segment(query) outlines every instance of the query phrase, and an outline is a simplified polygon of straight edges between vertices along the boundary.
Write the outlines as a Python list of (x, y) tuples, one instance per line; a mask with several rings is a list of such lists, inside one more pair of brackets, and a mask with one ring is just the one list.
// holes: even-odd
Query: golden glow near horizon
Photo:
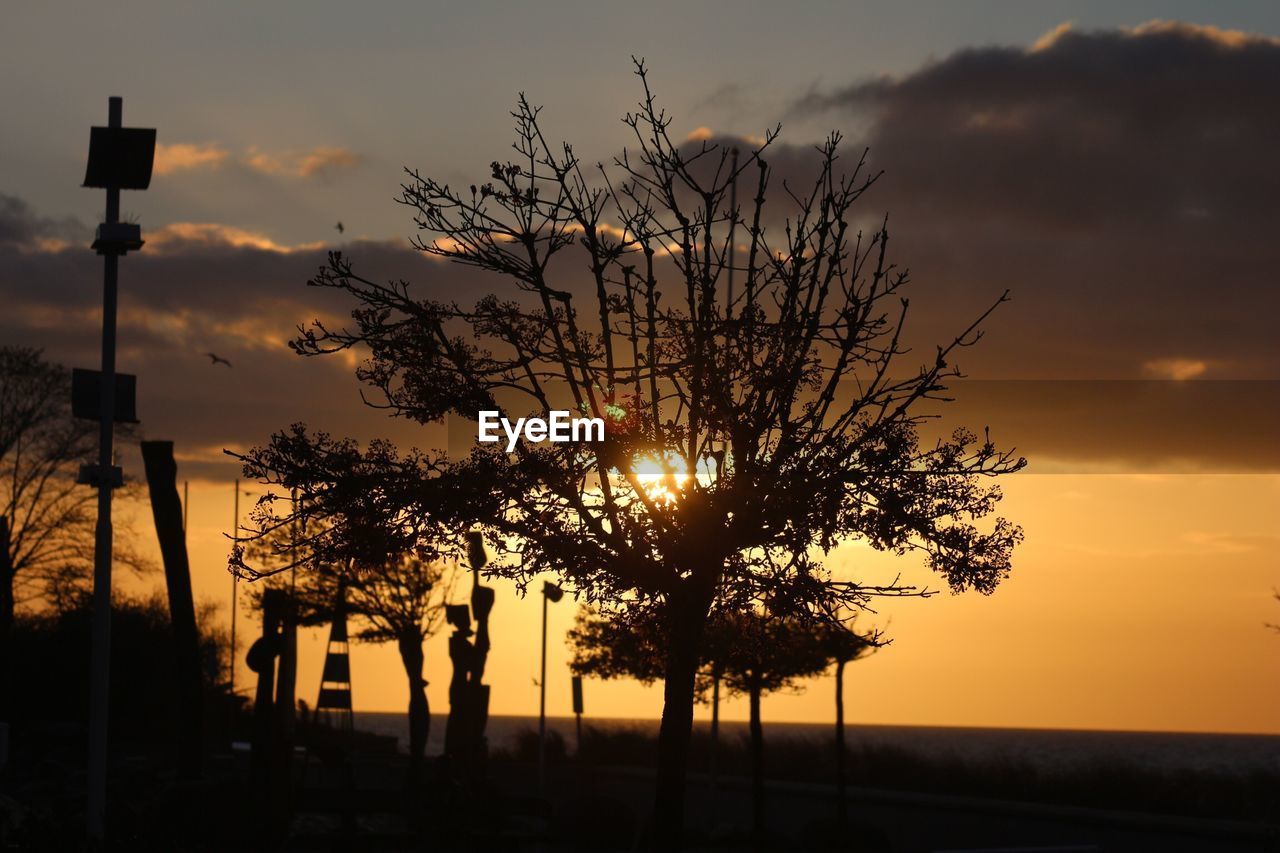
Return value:
[(670, 504), (675, 502), (691, 478), (684, 460), (679, 454), (670, 451), (662, 454), (655, 451), (638, 457), (632, 462), (631, 473), (648, 498), (656, 504)]
[[(1280, 703), (1274, 691), (1280, 657), (1280, 636), (1264, 626), (1280, 619), (1272, 588), (1280, 584), (1274, 521), (1280, 501), (1280, 475), (1022, 474), (1008, 480), (1002, 512), (1024, 524), (1027, 535), (1010, 578), (991, 596), (949, 595), (915, 558), (895, 558), (852, 543), (835, 550), (828, 560), (835, 574), (878, 583), (901, 571), (905, 581), (940, 590), (936, 597), (877, 601), (859, 623), (883, 627), (893, 644), (851, 668), (846, 678), (847, 715), (851, 723), (1280, 733)], [(536, 714), (540, 607), (536, 595), (521, 600), (510, 582), (492, 581), (498, 592), (488, 673), (494, 714)], [(192, 482), (188, 539), (197, 600), (216, 602), (221, 623), (227, 619), (231, 581), (225, 570), (232, 484)], [(403, 711), (408, 696), (395, 645), (352, 642), (353, 688), (357, 710)], [(658, 717), (662, 687), (591, 680), (586, 685), (586, 717)], [(548, 712), (566, 716), (571, 710), (565, 636), (577, 607), (568, 599), (549, 609)], [(800, 693), (766, 697), (765, 721), (829, 722), (832, 718), (832, 679), (819, 677)], [(297, 695), (311, 703), (318, 685), (327, 628), (301, 631)], [(447, 630), (428, 642), (426, 676), (433, 715), (448, 712)], [(242, 597), (236, 637), (241, 659), (261, 626)], [(135, 504), (129, 507), (140, 543), (157, 557), (152, 519)], [(135, 591), (164, 584), (159, 572), (142, 580), (121, 576), (121, 587)], [(722, 709), (725, 719), (746, 719), (746, 703), (730, 698)], [(251, 693), (251, 674), (241, 661), (236, 682), (242, 694)], [(655, 461), (645, 475), (660, 484), (667, 475)], [(245, 514), (253, 499), (241, 497)]]
[[(780, 180), (802, 168), (801, 154), (833, 128), (849, 131), (847, 155), (869, 144), (878, 184), (849, 225), (872, 227), (892, 213), (895, 261), (913, 273), (911, 334), (928, 343), (1008, 286), (1015, 300), (992, 316), (988, 340), (963, 358), (973, 382), (972, 421), (1023, 443), (1033, 468), (1002, 481), (1001, 513), (1026, 529), (1011, 577), (990, 596), (952, 595), (920, 563), (847, 542), (827, 559), (838, 577), (928, 585), (937, 596), (876, 600), (860, 624), (882, 628), (893, 643), (847, 671), (847, 716), (854, 723), (1280, 732), (1280, 610), (1280, 467), (1272, 440), (1280, 367), (1267, 319), (1275, 314), (1274, 261), (1265, 182), (1274, 147), (1267, 57), (1277, 57), (1280, 4), (1195, 4), (1194, 23), (1140, 18), (1121, 4), (1076, 5), (1069, 25), (1057, 4), (1009, 4), (1001, 15), (977, 15), (965, 4), (867, 4), (840, 14), (817, 4), (758, 4), (747, 27), (684, 51), (661, 26), (639, 33), (627, 7), (587, 16), (570, 6), (502, 28), (481, 4), (406, 9), (384, 21), (348, 3), (302, 19), (286, 4), (232, 4), (152, 4), (131, 23), (116, 4), (84, 4), (71, 16), (54, 4), (22, 4), (5, 18), (6, 106), (23, 131), (0, 135), (0, 161), (10, 165), (0, 199), (14, 272), (0, 285), (0, 327), (8, 343), (35, 346), (63, 365), (96, 365), (102, 317), (90, 237), (98, 212), (80, 185), (85, 127), (100, 120), (104, 85), (127, 96), (126, 123), (160, 128), (153, 187), (124, 203), (147, 239), (121, 290), (118, 368), (136, 374), (144, 433), (176, 440), (180, 474), (228, 465), (222, 448), (247, 449), (296, 420), (335, 436), (390, 437), (402, 448), (447, 446), (448, 425), (387, 421), (361, 406), (360, 348), (300, 366), (286, 347), (297, 323), (348, 324), (350, 306), (303, 285), (331, 247), (360, 258), (361, 271), (432, 285), (431, 298), (467, 300), (492, 290), (477, 272), (407, 248), (414, 224), (394, 195), (403, 165), (463, 186), (510, 152), (510, 106), (518, 88), (544, 106), (548, 129), (588, 163), (609, 160), (632, 140), (618, 120), (638, 95), (628, 55), (649, 53), (673, 139), (746, 141), (784, 116), (786, 129), (769, 159)], [(536, 712), (540, 599), (494, 580), (497, 593), (488, 677), (495, 715)], [(188, 540), (195, 592), (227, 624), (232, 483), (191, 481)], [(356, 708), (401, 712), (408, 693), (394, 644), (352, 643)], [(660, 685), (588, 682), (587, 714), (656, 717), (663, 703)], [(831, 679), (814, 679), (803, 693), (767, 697), (765, 720), (830, 721)], [(563, 638), (577, 607), (570, 599), (550, 607), (549, 711), (571, 708)], [(704, 461), (668, 472), (656, 456), (634, 473), (643, 494), (666, 503), (715, 471)], [(302, 631), (297, 695), (314, 702), (327, 629)], [(426, 672), (434, 715), (448, 710), (447, 630), (428, 645)], [(715, 4), (681, 4), (657, 16), (680, 14), (684, 33), (717, 32), (727, 17)], [(116, 513), (160, 566), (149, 508), (123, 499)], [(237, 633), (240, 660), (260, 629), (242, 582)], [(1094, 85), (1099, 60), (1126, 69), (1125, 85), (1101, 100)], [(547, 57), (565, 43), (591, 46), (592, 72)], [(1053, 68), (1033, 86), (990, 86), (995, 67), (1021, 81), (1029, 68)], [(121, 591), (164, 589), (161, 571), (140, 578), (117, 571)], [(1032, 157), (1046, 137), (1064, 141), (1061, 156)], [(1106, 165), (1095, 181), (1081, 181), (1075, 161)], [(344, 63), (314, 44), (342, 35)], [(465, 65), (468, 73), (439, 86), (421, 82)], [(1196, 464), (1268, 473), (1194, 474)], [(1177, 473), (1137, 473), (1141, 464), (1183, 465)], [(1180, 68), (1179, 97), (1170, 99), (1169, 62)], [(208, 364), (206, 348), (228, 357), (235, 369)], [(730, 699), (725, 718), (745, 718), (745, 703)], [(251, 672), (241, 663), (236, 684), (251, 695)], [(739, 222), (737, 243), (746, 258), (749, 227)], [(474, 62), (475, 45), (485, 44), (493, 61)]]

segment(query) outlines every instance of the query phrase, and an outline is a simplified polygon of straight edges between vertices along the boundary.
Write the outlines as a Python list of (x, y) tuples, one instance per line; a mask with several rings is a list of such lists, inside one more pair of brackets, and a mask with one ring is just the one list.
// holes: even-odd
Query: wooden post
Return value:
[(847, 827), (846, 785), (846, 752), (844, 718), (843, 683), (843, 677), (846, 660), (838, 659), (836, 669), (836, 758), (837, 780), (838, 814), (839, 825), (843, 829)]
[(292, 595), (281, 590), (279, 655), (274, 708), (272, 754), (273, 758), (272, 787), (273, 813), (282, 819), (289, 811), (291, 804), (296, 703), (296, 656), (297, 650), (296, 603)]
[(184, 779), (199, 776), (201, 762), (203, 689), (200, 667), (199, 637), (195, 617), (183, 516), (183, 506), (176, 487), (176, 464), (173, 454), (173, 443), (169, 441), (143, 441), (141, 445), (151, 504), (162, 556), (168, 593), (170, 619), (178, 668), (178, 687), (181, 718), (180, 725), (179, 772)]

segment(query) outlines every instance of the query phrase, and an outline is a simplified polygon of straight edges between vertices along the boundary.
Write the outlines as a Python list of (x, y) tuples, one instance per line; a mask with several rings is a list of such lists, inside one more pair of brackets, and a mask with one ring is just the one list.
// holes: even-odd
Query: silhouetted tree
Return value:
[[(615, 610), (609, 618), (589, 607), (581, 607), (566, 638), (571, 653), (570, 668), (577, 675), (606, 679), (628, 678), (647, 684), (662, 680), (665, 674), (667, 630), (661, 609), (634, 607)], [(732, 642), (713, 617), (705, 628), (700, 654), (701, 663), (695, 682), (695, 701), (712, 705), (712, 721), (709, 750), (710, 772), (714, 779), (718, 737), (718, 715), (725, 643)]]
[(865, 657), (882, 645), (878, 631), (867, 635), (860, 634), (842, 622), (827, 625), (820, 639), (823, 651), (829, 661), (834, 662), (835, 688), (835, 738), (838, 809), (837, 814), (842, 830), (847, 827), (846, 793), (847, 789), (847, 775), (846, 771), (847, 753), (844, 716), (844, 671), (847, 664)]
[[(49, 749), (49, 737), (23, 737), (32, 729), (46, 732), (69, 720), (87, 720), (89, 661), (88, 650), (91, 634), (91, 595), (84, 590), (69, 594), (61, 609), (25, 610), (15, 618), (13, 669), (20, 689), (15, 691), (13, 721), (24, 733), (10, 741), (24, 750)], [(175, 656), (163, 653), (174, 643), (165, 593), (154, 589), (142, 596), (113, 595), (113, 622), (111, 706), (114, 738), (134, 742), (171, 743), (179, 720), (178, 697), (171, 684), (179, 677)], [(203, 602), (198, 608), (200, 676), (207, 695), (212, 696), (220, 689), (227, 642), (226, 633), (216, 628), (215, 606)]]
[[(354, 634), (357, 639), (374, 642), (395, 642), (407, 678), (410, 770), (410, 782), (419, 781), (430, 730), (430, 711), (426, 690), (424, 645), (443, 626), (446, 604), (458, 573), (454, 564), (425, 561), (411, 555), (402, 555), (379, 566), (361, 570), (348, 570), (343, 575), (349, 612), (357, 617), (359, 627)], [(317, 590), (309, 579), (317, 574), (308, 572), (308, 582), (302, 585), (304, 599), (310, 590), (326, 593), (331, 608), (335, 591), (332, 584), (321, 584)], [(319, 605), (321, 600), (315, 599), (308, 604)]]
[[(467, 455), (414, 451), (402, 456), (386, 443), (368, 449), (296, 427), (244, 456), (247, 475), (304, 492), (320, 512), (329, 498), (355, 496), (382, 513), (388, 539), (446, 549), (458, 531), (482, 524), (493, 547), (520, 555), (494, 561), (488, 572), (524, 582), (549, 571), (593, 602), (661, 606), (667, 635), (655, 805), (655, 845), (679, 846), (687, 756), (703, 632), (714, 600), (728, 590), (730, 610), (752, 610), (767, 598), (774, 615), (805, 619), (864, 604), (870, 596), (922, 594), (916, 587), (831, 577), (820, 556), (841, 541), (855, 538), (896, 554), (919, 551), (954, 590), (992, 591), (1006, 574), (1021, 530), (1003, 519), (978, 527), (1000, 499), (999, 489), (982, 481), (1018, 470), (1024, 462), (961, 429), (939, 442), (919, 440), (924, 401), (944, 399), (955, 351), (974, 342), (987, 309), (915, 368), (901, 364), (907, 275), (887, 260), (888, 230), (857, 231), (855, 204), (876, 180), (859, 160), (844, 170), (836, 134), (819, 147), (804, 187), (772, 180), (769, 158), (777, 130), (745, 146), (740, 160), (712, 141), (676, 142), (638, 64), (645, 96), (626, 120), (636, 144), (606, 167), (583, 164), (570, 146), (548, 144), (537, 108), (518, 100), (513, 160), (493, 163), (486, 181), (460, 190), (410, 170), (401, 195), (424, 236), (415, 243), (427, 255), (483, 271), (501, 292), (466, 305), (360, 275), (338, 252), (310, 283), (354, 296), (353, 327), (337, 329), (317, 322), (293, 343), (303, 355), (368, 352), (358, 374), (379, 396), (370, 403), (426, 425), (449, 416), (475, 422), (481, 409), (510, 418), (564, 407), (608, 421), (607, 440), (594, 443), (479, 444)], [(729, 204), (741, 179), (746, 208)]]
[[(95, 422), (72, 418), (70, 372), (44, 360), (37, 349), (0, 346), (0, 664), (4, 661), (16, 607), (24, 603), (42, 603), (60, 611), (74, 605), (92, 573), (96, 517), (96, 491), (76, 483), (80, 464), (92, 460), (97, 450), (98, 428)], [(116, 538), (115, 565), (139, 570), (147, 564), (130, 547), (130, 530), (122, 524)]]
[(291, 527), (276, 528), (270, 535), (250, 541), (247, 555), (242, 551), (238, 558), (252, 560), (260, 567), (293, 567), (298, 563), (308, 563), (308, 569), (292, 578), (282, 573), (269, 576), (251, 596), (259, 604), (265, 587), (275, 586), (290, 589), (300, 625), (319, 625), (331, 622), (341, 585), (348, 616), (355, 620), (354, 639), (371, 642), (395, 642), (406, 675), (408, 691), (409, 759), (409, 781), (414, 784), (421, 776), (430, 729), (430, 710), (424, 677), (425, 643), (444, 623), (445, 607), (458, 576), (457, 564), (424, 560), (413, 554), (387, 554), (380, 563), (360, 565), (352, 557), (309, 561), (307, 556), (319, 541), (324, 543), (327, 532), (325, 523), (310, 522), (295, 529)]
[[(666, 666), (668, 632), (661, 609), (633, 607), (615, 609), (608, 617), (590, 607), (580, 608), (566, 639), (571, 652), (570, 668), (575, 674), (604, 679), (629, 678), (647, 685), (663, 679)], [(714, 778), (718, 736), (718, 718), (720, 695), (726, 661), (734, 651), (736, 624), (720, 617), (714, 609), (703, 632), (700, 656), (701, 663), (695, 682), (696, 702), (711, 704), (712, 710), (709, 757), (711, 774)]]
[[(667, 668), (667, 632), (662, 613), (654, 608), (633, 607), (617, 611), (609, 618), (589, 607), (580, 607), (566, 638), (570, 653), (570, 668), (574, 674), (601, 679), (634, 679), (644, 685), (662, 680)], [(694, 687), (695, 702), (712, 705), (712, 722), (708, 755), (710, 774), (714, 783), (719, 742), (719, 702), (724, 671), (724, 658), (733, 639), (713, 614), (703, 632), (700, 656), (701, 663)]]
[(663, 678), (665, 670), (665, 654), (663, 648), (667, 629), (661, 624), (661, 611), (636, 609), (621, 612), (616, 618), (607, 618), (589, 607), (581, 607), (575, 617), (575, 622), (566, 637), (571, 654), (570, 667), (573, 674), (607, 680), (624, 678), (650, 684)]
[(798, 688), (800, 680), (823, 672), (830, 663), (826, 642), (828, 627), (823, 623), (792, 617), (775, 617), (752, 611), (726, 614), (719, 630), (734, 638), (721, 664), (724, 681), (729, 693), (747, 695), (749, 703), (749, 728), (752, 783), (752, 826), (757, 845), (763, 845), (765, 836), (764, 746), (761, 701), (765, 694)]
[[(792, 617), (773, 617), (761, 612), (713, 611), (707, 623), (696, 690), (699, 701), (707, 701), (717, 679), (722, 681), (728, 693), (748, 696), (749, 706), (750, 755), (753, 785), (753, 828), (759, 840), (764, 837), (764, 748), (761, 699), (770, 692), (798, 689), (803, 679), (822, 673), (834, 662), (837, 667), (837, 681), (842, 680), (844, 665), (870, 651), (881, 642), (877, 634), (863, 636), (841, 623), (828, 623)], [(665, 642), (667, 635), (661, 610), (630, 608), (612, 619), (583, 607), (567, 637), (571, 652), (571, 668), (575, 673), (604, 679), (629, 678), (649, 684), (662, 678), (666, 659)], [(838, 720), (843, 711), (838, 699)]]

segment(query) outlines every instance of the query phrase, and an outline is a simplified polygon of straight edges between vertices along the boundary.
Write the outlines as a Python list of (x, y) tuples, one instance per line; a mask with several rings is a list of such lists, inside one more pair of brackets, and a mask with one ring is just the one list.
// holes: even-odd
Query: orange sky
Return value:
[[(1265, 622), (1280, 622), (1280, 604), (1271, 597), (1280, 580), (1274, 524), (1280, 501), (1280, 475), (1044, 474), (1024, 473), (1008, 480), (1003, 513), (1023, 524), (1027, 535), (1012, 576), (990, 598), (972, 594), (886, 601), (865, 622), (885, 626), (894, 644), (849, 670), (847, 700), (850, 723), (1090, 728), (1280, 733), (1280, 701), (1274, 688), (1280, 669), (1280, 635), (1266, 629)], [(499, 582), (489, 674), (494, 714), (534, 714), (537, 707), (539, 601), (517, 598), (511, 584)], [(225, 620), (230, 580), (224, 569), (232, 485), (195, 481), (190, 488), (190, 547), (197, 598), (218, 600)], [(401, 711), (407, 698), (396, 650), (387, 644), (353, 646), (354, 693), (357, 710)], [(661, 712), (661, 687), (591, 681), (585, 689), (588, 716), (655, 717)], [(576, 608), (568, 599), (550, 610), (548, 713), (571, 713), (564, 635)], [(765, 702), (766, 720), (819, 722), (832, 719), (831, 680), (822, 678), (800, 694), (771, 696)], [(908, 582), (929, 583), (928, 573), (913, 558), (895, 559), (852, 545), (840, 549), (832, 564), (845, 573), (860, 565), (871, 582), (901, 570)], [(313, 701), (323, 654), (323, 631), (304, 632), (300, 648), (298, 696)], [(427, 674), (432, 712), (446, 713), (449, 664), (443, 635), (428, 645)], [(242, 608), (239, 632), (242, 653), (257, 628), (256, 617)], [(154, 533), (148, 515), (137, 522), (138, 535), (153, 551)], [(730, 720), (746, 718), (746, 702), (730, 700), (723, 711)], [(163, 583), (160, 576), (126, 583), (127, 588)], [(239, 685), (247, 687), (251, 674), (241, 666)]]
[[(227, 604), (232, 465), (221, 449), (254, 447), (295, 420), (337, 435), (433, 447), (434, 435), (361, 406), (350, 357), (302, 361), (284, 346), (298, 323), (347, 317), (351, 307), (339, 294), (303, 285), (334, 247), (374, 278), (409, 278), (433, 299), (471, 299), (494, 288), (477, 271), (423, 260), (404, 240), (416, 229), (396, 197), (404, 165), (464, 187), (510, 151), (510, 103), (520, 88), (545, 107), (548, 129), (590, 161), (608, 162), (628, 141), (619, 117), (638, 97), (627, 56), (647, 55), (675, 135), (754, 137), (784, 118), (787, 130), (768, 157), (779, 178), (804, 174), (813, 144), (837, 127), (886, 174), (858, 215), (892, 214), (896, 258), (913, 272), (911, 337), (931, 346), (1009, 287), (1012, 293), (962, 367), (983, 380), (969, 425), (990, 424), (1031, 459), (1031, 469), (1008, 480), (1001, 513), (1027, 530), (1012, 577), (993, 595), (886, 601), (873, 618), (896, 642), (849, 672), (849, 717), (853, 722), (1280, 732), (1280, 649), (1277, 554), (1280, 481), (1276, 268), (1275, 91), (1280, 81), (1280, 5), (1187, 3), (1184, 21), (1157, 21), (1145, 4), (1005, 4), (985, 15), (966, 5), (847, 4), (831, 9), (761, 2), (736, 17), (751, 24), (721, 38), (732, 19), (709, 3), (579, 10), (572, 5), (503, 31), (474, 3), (380, 17), (351, 6), (307, 16), (259, 5), (151, 9), (141, 27), (111, 6), (67, 14), (32, 3), (0, 27), (0, 94), (19, 132), (0, 134), (0, 163), (22, 164), (0, 183), (0, 341), (37, 347), (67, 367), (98, 364), (101, 261), (88, 249), (102, 194), (81, 189), (87, 128), (103, 120), (108, 93), (126, 95), (125, 124), (158, 128), (162, 157), (151, 189), (126, 196), (125, 216), (142, 223), (148, 246), (122, 265), (118, 369), (138, 374), (138, 408), (147, 437), (173, 439), (191, 488), (190, 544), (197, 596)], [(494, 714), (536, 712), (539, 600), (517, 600), (510, 584), (500, 583), (490, 673)], [(391, 646), (356, 646), (355, 703), (364, 710), (400, 710), (407, 700), (398, 658)], [(592, 716), (656, 716), (661, 689), (591, 682), (585, 698)], [(908, 581), (931, 581), (920, 566), (847, 546), (832, 563), (873, 583), (901, 571)], [(830, 683), (766, 699), (772, 720), (829, 720)], [(568, 601), (552, 608), (550, 712), (570, 710), (563, 635), (575, 612)], [(322, 632), (303, 639), (298, 696), (314, 698), (323, 651)], [(432, 708), (443, 713), (449, 665), (442, 635), (427, 650)], [(680, 16), (680, 29), (633, 26), (632, 16)], [(134, 506), (141, 542), (155, 552), (149, 512)], [(314, 48), (341, 39), (346, 63)], [(246, 649), (257, 623), (245, 612), (239, 634)], [(477, 43), (502, 61), (473, 62)], [(744, 703), (730, 701), (726, 716), (744, 718)], [(160, 573), (122, 586), (161, 584)], [(236, 366), (212, 366), (207, 350)], [(142, 474), (125, 452), (126, 475)]]

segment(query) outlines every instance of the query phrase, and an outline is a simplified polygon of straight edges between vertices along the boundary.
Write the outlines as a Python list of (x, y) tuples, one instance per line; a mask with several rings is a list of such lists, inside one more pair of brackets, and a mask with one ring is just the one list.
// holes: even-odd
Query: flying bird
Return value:
[(340, 221), (336, 223), (335, 228), (341, 235), (345, 232), (345, 228), (342, 222)]
[(211, 359), (211, 365), (223, 364), (228, 367), (232, 366), (230, 361), (211, 352), (207, 352), (204, 354)]

